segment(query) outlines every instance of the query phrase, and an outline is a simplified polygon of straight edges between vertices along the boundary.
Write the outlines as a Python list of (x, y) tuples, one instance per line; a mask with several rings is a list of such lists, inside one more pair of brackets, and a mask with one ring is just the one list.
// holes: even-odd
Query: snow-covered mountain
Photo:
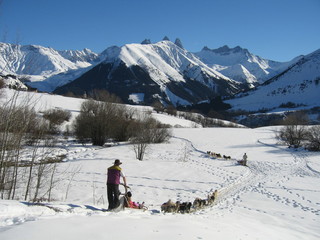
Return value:
[[(33, 45), (24, 46), (5, 43), (0, 43), (0, 74), (4, 76), (9, 74), (20, 78), (29, 86), (44, 91), (60, 93), (73, 92), (78, 95), (89, 92), (93, 89), (105, 89), (120, 96), (124, 102), (138, 102), (151, 103), (158, 100), (168, 103), (179, 104), (188, 104), (206, 100), (218, 95), (229, 96), (237, 93), (241, 90), (258, 86), (257, 93), (249, 93), (256, 96), (249, 108), (266, 108), (289, 101), (302, 104), (308, 100), (299, 101), (299, 98), (312, 100), (311, 95), (303, 86), (310, 86), (309, 81), (318, 82), (319, 75), (317, 71), (319, 63), (316, 52), (304, 57), (300, 56), (288, 62), (278, 62), (264, 59), (251, 53), (246, 49), (240, 47), (230, 48), (226, 46), (216, 49), (203, 48), (200, 52), (192, 53), (183, 48), (181, 40), (177, 39), (173, 43), (166, 37), (163, 41), (152, 44), (148, 38), (140, 44), (128, 44), (121, 47), (116, 46), (110, 47), (98, 55), (88, 49), (80, 51), (59, 51), (49, 48)], [(265, 99), (259, 100), (262, 91), (268, 92), (268, 96), (282, 96), (277, 102), (274, 97), (270, 102)], [(299, 92), (297, 99), (292, 91)], [(286, 94), (280, 94), (281, 88)], [(267, 106), (261, 106), (263, 101)], [(237, 99), (237, 101), (248, 101)]]
[(94, 53), (88, 49), (84, 49), (83, 51), (70, 51), (72, 50), (64, 51), (58, 51), (53, 49), (35, 45), (20, 45), (4, 43), (0, 43), (0, 70), (2, 74), (23, 75), (26, 79), (26, 77), (32, 81), (37, 80), (43, 80), (49, 77), (60, 73), (64, 73), (71, 70), (75, 70), (88, 67), (98, 58), (98, 54)]
[(241, 97), (226, 101), (232, 105), (234, 109), (255, 110), (265, 108), (270, 109), (279, 108), (281, 104), (283, 107), (288, 103), (292, 103), (298, 106), (306, 106), (310, 107), (315, 106), (319, 107), (320, 103), (320, 49), (310, 54), (303, 57), (297, 62), (286, 70), (267, 81), (256, 89), (245, 94)]
[(199, 59), (213, 69), (230, 78), (237, 81), (247, 84), (249, 88), (256, 86), (287, 69), (290, 66), (299, 60), (300, 56), (288, 62), (278, 62), (265, 59), (251, 53), (246, 49), (244, 49), (238, 46), (234, 48), (230, 48), (226, 45), (222, 47), (217, 49), (209, 49), (208, 47), (204, 47), (200, 52), (194, 54), (199, 57)]
[(76, 94), (82, 94), (94, 89), (105, 89), (120, 96), (124, 102), (128, 102), (132, 95), (140, 95), (140, 102), (151, 103), (157, 100), (169, 103), (178, 104), (190, 104), (209, 99), (217, 95), (232, 95), (238, 92), (241, 88), (241, 84), (233, 80), (228, 78), (206, 65), (193, 54), (182, 48), (181, 40), (174, 43), (170, 41), (163, 41), (153, 44), (149, 44), (145, 42), (142, 44), (128, 44), (121, 47), (112, 47), (103, 52), (105, 60), (84, 74), (79, 78), (57, 89), (55, 92), (60, 94), (68, 92), (72, 92)]

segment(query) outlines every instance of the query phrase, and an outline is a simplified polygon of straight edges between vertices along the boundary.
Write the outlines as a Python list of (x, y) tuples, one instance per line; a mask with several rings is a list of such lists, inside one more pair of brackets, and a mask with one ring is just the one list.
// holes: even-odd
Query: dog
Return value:
[(218, 192), (216, 189), (214, 192), (208, 195), (208, 203), (209, 205), (214, 204), (212, 203), (216, 200), (218, 193)]
[(213, 203), (215, 199), (214, 195), (212, 194), (210, 195), (208, 195), (207, 202), (208, 200), (208, 205), (214, 204)]
[(193, 203), (193, 208), (196, 210), (201, 208), (207, 205), (208, 205), (208, 203), (207, 199), (204, 199), (196, 198)]
[(192, 203), (190, 202), (184, 202), (179, 204), (179, 208), (178, 212), (183, 213), (190, 213), (192, 205)]
[(165, 212), (166, 213), (170, 213), (177, 212), (179, 209), (179, 204), (180, 206), (179, 202), (174, 203), (170, 198), (169, 200), (161, 205), (161, 211)]

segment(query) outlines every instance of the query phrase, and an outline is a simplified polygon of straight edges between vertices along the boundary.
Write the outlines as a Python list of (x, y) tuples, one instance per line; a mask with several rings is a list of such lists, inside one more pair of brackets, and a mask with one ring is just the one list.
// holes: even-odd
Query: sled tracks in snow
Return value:
[[(226, 203), (226, 208), (230, 204), (229, 199), (233, 199), (237, 195), (246, 190), (250, 186), (255, 185), (259, 179), (265, 177), (259, 174), (259, 171), (255, 171), (255, 166), (252, 170), (252, 166), (250, 162), (250, 166), (246, 167), (239, 165), (239, 167), (243, 167), (247, 169), (241, 176), (237, 178), (232, 181), (230, 179), (226, 182), (224, 187), (216, 189), (217, 190), (214, 201), (209, 204), (203, 206), (198, 208), (192, 207), (189, 213), (193, 213), (201, 211), (215, 207), (217, 205), (221, 206), (220, 207)], [(178, 137), (173, 138), (183, 141), (187, 143), (191, 151), (197, 154), (206, 155), (206, 152), (200, 150), (196, 148), (190, 140), (184, 138)], [(211, 166), (206, 168), (214, 173), (214, 171), (220, 171), (222, 175), (225, 171), (220, 167), (215, 168)], [(223, 161), (234, 162), (236, 165), (236, 160), (225, 160)], [(194, 164), (200, 164), (198, 162)], [(185, 211), (181, 213), (186, 213)], [(205, 199), (201, 199), (204, 201)], [(196, 198), (199, 199), (201, 198)]]
[[(269, 190), (265, 185), (270, 182), (276, 182), (280, 188), (286, 189), (284, 183), (294, 176), (308, 176), (320, 178), (320, 172), (312, 168), (308, 163), (306, 154), (297, 152), (290, 152), (288, 149), (287, 154), (292, 156), (292, 162), (280, 163), (282, 162), (250, 161), (243, 174), (232, 181), (225, 182), (226, 185), (217, 189), (217, 194), (213, 203), (200, 209), (194, 209), (191, 213), (208, 210), (213, 211), (220, 215), (221, 209), (228, 209), (231, 211), (233, 207), (240, 198), (241, 195), (250, 191), (260, 193), (280, 203), (297, 208), (300, 208), (304, 211), (309, 211), (318, 216), (320, 212), (316, 207), (306, 206), (313, 201), (304, 198), (303, 196), (297, 196), (301, 201), (292, 195), (290, 199), (287, 197), (278, 195)], [(198, 154), (206, 154), (205, 152), (196, 148), (190, 140), (178, 137), (174, 137), (186, 142), (193, 153)], [(279, 148), (278, 146), (263, 143), (260, 139), (258, 143), (268, 146), (271, 148)], [(291, 194), (289, 188), (287, 193)], [(231, 162), (235, 160), (227, 160)], [(215, 170), (219, 170), (218, 166)], [(313, 203), (317, 205), (319, 203)]]

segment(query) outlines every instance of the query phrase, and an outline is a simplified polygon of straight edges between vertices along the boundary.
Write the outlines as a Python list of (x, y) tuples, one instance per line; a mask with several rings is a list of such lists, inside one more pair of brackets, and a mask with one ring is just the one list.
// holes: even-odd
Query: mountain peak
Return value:
[(176, 38), (175, 43), (177, 46), (183, 49), (184, 49), (184, 48), (180, 39), (178, 38)]
[(225, 52), (229, 52), (231, 50), (228, 45), (225, 45), (217, 49), (213, 49), (212, 51), (219, 53)]
[(205, 45), (201, 51), (211, 51), (211, 49), (206, 46)]
[(170, 41), (170, 40), (166, 35), (163, 39), (163, 41)]
[(141, 44), (151, 44), (151, 40), (150, 39), (146, 39), (142, 41)]
[(203, 47), (202, 51), (211, 51), (215, 53), (224, 55), (225, 54), (234, 53), (238, 53), (242, 52), (244, 53), (248, 53), (250, 52), (246, 49), (239, 46), (233, 47), (235, 48), (231, 48), (227, 45), (225, 45), (221, 47), (216, 49), (211, 49), (207, 47), (208, 46)]

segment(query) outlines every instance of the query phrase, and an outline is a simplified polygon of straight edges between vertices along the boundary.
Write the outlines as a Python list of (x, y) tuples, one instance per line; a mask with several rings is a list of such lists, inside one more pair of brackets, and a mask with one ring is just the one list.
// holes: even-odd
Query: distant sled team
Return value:
[(220, 153), (210, 152), (212, 151), (207, 151), (207, 154), (212, 157), (215, 158), (222, 158), (223, 156), (223, 158), (227, 160), (232, 158), (230, 157), (232, 156), (227, 156), (225, 155), (221, 156), (221, 154)]
[[(220, 153), (216, 153), (211, 151), (207, 151), (207, 154), (211, 157), (218, 159), (220, 158), (221, 159), (230, 160), (232, 159), (231, 156), (222, 155), (222, 157)], [(242, 160), (237, 160), (237, 163), (241, 164), (239, 165), (247, 166), (247, 161), (248, 157), (246, 153), (245, 152), (242, 158)]]

